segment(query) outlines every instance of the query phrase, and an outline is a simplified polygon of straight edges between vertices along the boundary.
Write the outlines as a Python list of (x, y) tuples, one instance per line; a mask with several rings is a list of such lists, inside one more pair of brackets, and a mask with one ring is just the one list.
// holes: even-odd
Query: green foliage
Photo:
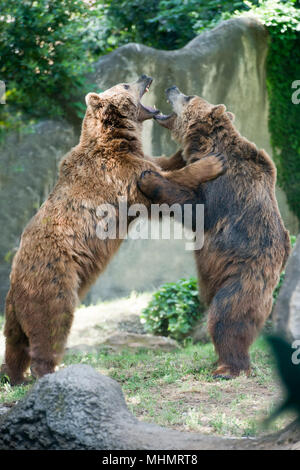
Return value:
[(111, 0), (107, 5), (106, 17), (107, 25), (106, 33), (108, 41), (112, 44), (125, 44), (129, 42), (137, 42), (160, 49), (175, 49), (185, 46), (187, 42), (194, 38), (200, 31), (216, 25), (223, 15), (232, 13), (238, 8), (242, 10), (248, 8), (243, 1), (229, 1), (209, 0), (205, 1), (193, 0), (135, 0), (127, 1)]
[(251, 13), (257, 16), (267, 27), (270, 35), (270, 42), (267, 60), (267, 83), (270, 106), (269, 113), (269, 126), (274, 157), (278, 171), (278, 182), (285, 192), (290, 208), (300, 220), (300, 131), (299, 127), (300, 113), (300, 104), (293, 103), (292, 95), (296, 90), (292, 88), (293, 82), (300, 79), (300, 16), (299, 1), (264, 0), (259, 2), (258, 6), (245, 2), (251, 9)]
[(158, 335), (169, 336), (178, 340), (184, 339), (187, 335), (196, 321), (200, 318), (204, 308), (200, 302), (198, 294), (197, 279), (195, 278), (182, 279), (177, 282), (169, 283), (164, 284), (153, 296), (149, 304), (142, 312), (142, 318), (145, 323), (145, 327), (148, 331)]
[(107, 30), (106, 32), (108, 44), (112, 46), (117, 46), (132, 42), (138, 42), (150, 46), (158, 45), (161, 41), (161, 38), (157, 36), (157, 25), (148, 22), (158, 12), (159, 0), (109, 0), (106, 14)]
[(82, 0), (20, 0), (1, 0), (0, 51), (0, 79), (6, 82), (6, 106), (0, 106), (0, 133), (22, 124), (22, 121), (43, 116), (61, 116), (65, 114), (66, 103), (71, 102), (72, 98), (84, 85), (84, 75), (87, 71), (88, 55), (82, 44), (80, 30), (83, 18), (89, 13), (86, 3)]

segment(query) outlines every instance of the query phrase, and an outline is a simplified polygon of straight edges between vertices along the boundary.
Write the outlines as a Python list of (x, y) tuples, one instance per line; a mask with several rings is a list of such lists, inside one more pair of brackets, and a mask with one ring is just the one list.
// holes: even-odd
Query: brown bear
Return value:
[(87, 109), (83, 122), (79, 144), (72, 149), (61, 162), (58, 180), (52, 192), (24, 230), (19, 248), (14, 258), (10, 278), (10, 288), (6, 301), (6, 319), (4, 332), (6, 339), (5, 362), (1, 371), (8, 375), (12, 384), (18, 384), (24, 382), (24, 373), (31, 363), (32, 374), (36, 377), (53, 372), (61, 357), (72, 322), (74, 309), (89, 287), (104, 269), (124, 238), (119, 237), (103, 239), (97, 236), (97, 224), (102, 220), (96, 209), (104, 203), (118, 208), (118, 197), (126, 197), (128, 205), (140, 203), (150, 206), (150, 201), (137, 189), (137, 181), (141, 173), (146, 170), (173, 169), (162, 174), (171, 181), (176, 181), (190, 190), (197, 187), (199, 183), (218, 176), (223, 170), (222, 159), (215, 157), (206, 159), (184, 168), (180, 169), (183, 164), (180, 151), (172, 159), (160, 158), (153, 163), (143, 155), (141, 139), (141, 127), (144, 120), (153, 117), (158, 111), (141, 105), (140, 99), (153, 81), (150, 77), (143, 76), (134, 83), (117, 85), (100, 94), (90, 93), (86, 96)]
[(209, 306), (208, 315), (208, 328), (218, 355), (218, 366), (214, 373), (216, 377), (229, 378), (239, 375), (244, 370), (248, 376), (250, 369), (249, 348), (271, 311), (272, 305), (272, 293), (279, 280), (279, 276), (284, 267), (290, 251), (289, 236), (282, 221), (275, 196), (276, 168), (268, 155), (239, 134), (232, 121), (234, 117), (223, 105), (214, 106), (197, 96), (186, 96), (175, 86), (165, 91), (174, 111), (169, 115), (157, 115), (155, 118), (158, 123), (171, 130), (172, 136), (183, 147), (183, 157), (187, 164), (212, 155), (225, 155), (228, 170), (216, 180), (200, 185), (198, 189), (187, 192), (172, 182), (153, 172), (146, 172), (138, 183), (143, 193), (155, 203), (190, 203), (194, 196), (194, 204), (204, 204), (204, 247), (195, 253), (200, 289), (203, 297)]

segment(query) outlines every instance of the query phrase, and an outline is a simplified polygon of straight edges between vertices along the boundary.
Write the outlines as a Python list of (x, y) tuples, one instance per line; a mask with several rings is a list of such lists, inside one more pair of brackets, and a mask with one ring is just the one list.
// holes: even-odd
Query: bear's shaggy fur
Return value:
[(101, 94), (89, 93), (86, 98), (87, 110), (82, 126), (80, 141), (61, 162), (58, 181), (49, 197), (29, 223), (22, 234), (20, 246), (13, 260), (10, 289), (7, 296), (5, 329), (6, 343), (5, 362), (1, 371), (9, 376), (12, 384), (23, 383), (25, 370), (31, 365), (32, 374), (37, 377), (53, 372), (63, 353), (65, 343), (72, 324), (74, 309), (94, 281), (104, 269), (122, 242), (121, 238), (101, 240), (97, 237), (96, 228), (99, 221), (96, 208), (105, 202), (118, 208), (118, 197), (127, 197), (128, 206), (134, 203), (141, 203), (149, 207), (149, 201), (138, 189), (136, 184), (142, 172), (149, 170), (159, 170), (159, 165), (173, 171), (163, 173), (165, 177), (193, 189), (202, 181), (215, 177), (224, 170), (222, 162), (219, 158), (210, 158), (179, 170), (183, 164), (180, 151), (171, 160), (164, 158), (155, 160), (156, 164), (146, 159), (142, 151), (141, 136), (141, 122), (157, 111), (147, 109), (141, 105), (140, 98), (153, 80), (144, 76), (132, 84), (120, 84)]
[(249, 348), (271, 311), (272, 305), (272, 293), (279, 280), (279, 276), (284, 267), (290, 251), (289, 236), (282, 221), (275, 196), (276, 168), (268, 155), (239, 134), (232, 122), (234, 116), (226, 110), (224, 105), (213, 106), (198, 96), (185, 96), (175, 86), (167, 90), (167, 96), (172, 105), (174, 112), (168, 116), (159, 115), (155, 119), (162, 125), (170, 129), (174, 138), (181, 144), (185, 161), (189, 163), (214, 154), (225, 155), (228, 170), (216, 180), (200, 185), (199, 189), (188, 194), (177, 185), (164, 179), (161, 175), (149, 172), (138, 184), (146, 196), (156, 203), (164, 202), (169, 204), (190, 202), (194, 194), (194, 203), (205, 204), (204, 221), (205, 239), (203, 248), (195, 252), (200, 287), (203, 297), (209, 306), (208, 328), (219, 358), (215, 375), (227, 378), (237, 376), (241, 371), (250, 372)]

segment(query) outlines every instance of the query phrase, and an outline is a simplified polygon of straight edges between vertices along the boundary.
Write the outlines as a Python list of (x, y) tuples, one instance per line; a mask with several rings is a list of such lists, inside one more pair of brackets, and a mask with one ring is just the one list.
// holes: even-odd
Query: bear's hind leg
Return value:
[(213, 374), (216, 378), (221, 378), (228, 379), (238, 377), (243, 370), (248, 376), (250, 373), (250, 365), (249, 348), (256, 336), (256, 329), (252, 327), (244, 321), (233, 321), (229, 319), (220, 319), (218, 320), (209, 318), (209, 331), (215, 347), (215, 350), (218, 355), (217, 368)]
[(32, 374), (35, 378), (39, 378), (46, 374), (54, 372), (56, 367), (59, 363), (63, 354), (68, 335), (71, 328), (75, 306), (74, 302), (61, 301), (56, 303), (53, 301), (45, 305), (42, 316), (38, 305), (31, 304), (30, 308), (31, 312), (23, 320), (23, 326), (29, 340), (29, 352), (31, 360), (31, 364), (30, 368)]
[(29, 346), (28, 338), (27, 338), (15, 316), (15, 314), (9, 305), (6, 310), (6, 318), (4, 332), (6, 338), (5, 361), (1, 368), (1, 375), (6, 375), (9, 377), (11, 385), (17, 385), (26, 383), (24, 376), (25, 371), (28, 369), (30, 363)]
[(10, 384), (14, 386), (15, 385), (26, 384), (27, 382), (24, 376), (25, 371), (28, 369), (30, 363), (29, 346), (27, 337), (25, 335), (21, 337), (21, 334), (17, 343), (8, 339), (6, 342), (5, 361), (1, 368), (1, 375), (3, 374), (8, 376), (10, 380)]
[(31, 365), (30, 369), (32, 374), (35, 378), (39, 378), (46, 374), (54, 372), (56, 367), (59, 363), (63, 355), (65, 346), (69, 332), (70, 331), (73, 318), (73, 312), (68, 313), (63, 313), (62, 315), (67, 317), (60, 322), (56, 322), (55, 327), (52, 321), (49, 325), (49, 333), (46, 335), (43, 334), (34, 336), (30, 341), (30, 347)]
[(216, 352), (219, 357), (218, 362), (218, 366), (213, 376), (228, 379), (236, 377), (243, 371), (248, 375), (250, 374), (250, 364), (249, 349), (270, 312), (272, 303), (271, 299), (267, 300), (258, 292), (247, 292), (243, 287), (242, 281), (237, 279), (229, 281), (218, 290), (212, 301), (209, 309), (208, 328), (214, 344)]

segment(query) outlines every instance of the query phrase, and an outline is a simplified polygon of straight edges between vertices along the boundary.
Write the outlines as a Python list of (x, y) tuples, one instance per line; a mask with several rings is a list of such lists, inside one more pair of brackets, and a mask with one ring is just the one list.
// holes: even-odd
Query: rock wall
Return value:
[[(129, 44), (101, 58), (95, 65), (95, 71), (89, 79), (103, 90), (121, 81), (131, 81), (144, 72), (155, 79), (150, 92), (143, 99), (146, 104), (155, 105), (164, 112), (168, 111), (164, 90), (169, 86), (175, 84), (187, 94), (199, 94), (212, 103), (225, 103), (228, 109), (236, 114), (236, 126), (243, 135), (271, 153), (267, 121), (268, 111), (267, 93), (265, 83), (265, 64), (268, 41), (267, 31), (255, 19), (241, 18), (223, 22), (215, 29), (202, 34), (178, 51), (161, 51), (136, 44)], [(0, 220), (1, 224), (0, 243), (0, 312), (8, 285), (9, 264), (23, 227), (45, 197), (53, 184), (58, 160), (77, 141), (73, 129), (65, 123), (43, 122), (34, 128), (34, 134), (23, 136), (20, 141), (12, 137), (6, 147), (0, 150)], [(89, 302), (128, 294), (131, 290), (144, 291), (152, 290), (162, 283), (195, 274), (192, 252), (185, 251), (183, 241), (151, 240), (126, 240), (107, 270), (98, 280), (88, 295)], [(176, 148), (167, 131), (152, 121), (145, 123), (143, 132), (144, 150), (151, 155), (171, 154)], [(288, 228), (295, 234), (298, 230), (297, 221), (288, 210), (284, 194), (278, 189), (278, 199), (281, 212)]]

